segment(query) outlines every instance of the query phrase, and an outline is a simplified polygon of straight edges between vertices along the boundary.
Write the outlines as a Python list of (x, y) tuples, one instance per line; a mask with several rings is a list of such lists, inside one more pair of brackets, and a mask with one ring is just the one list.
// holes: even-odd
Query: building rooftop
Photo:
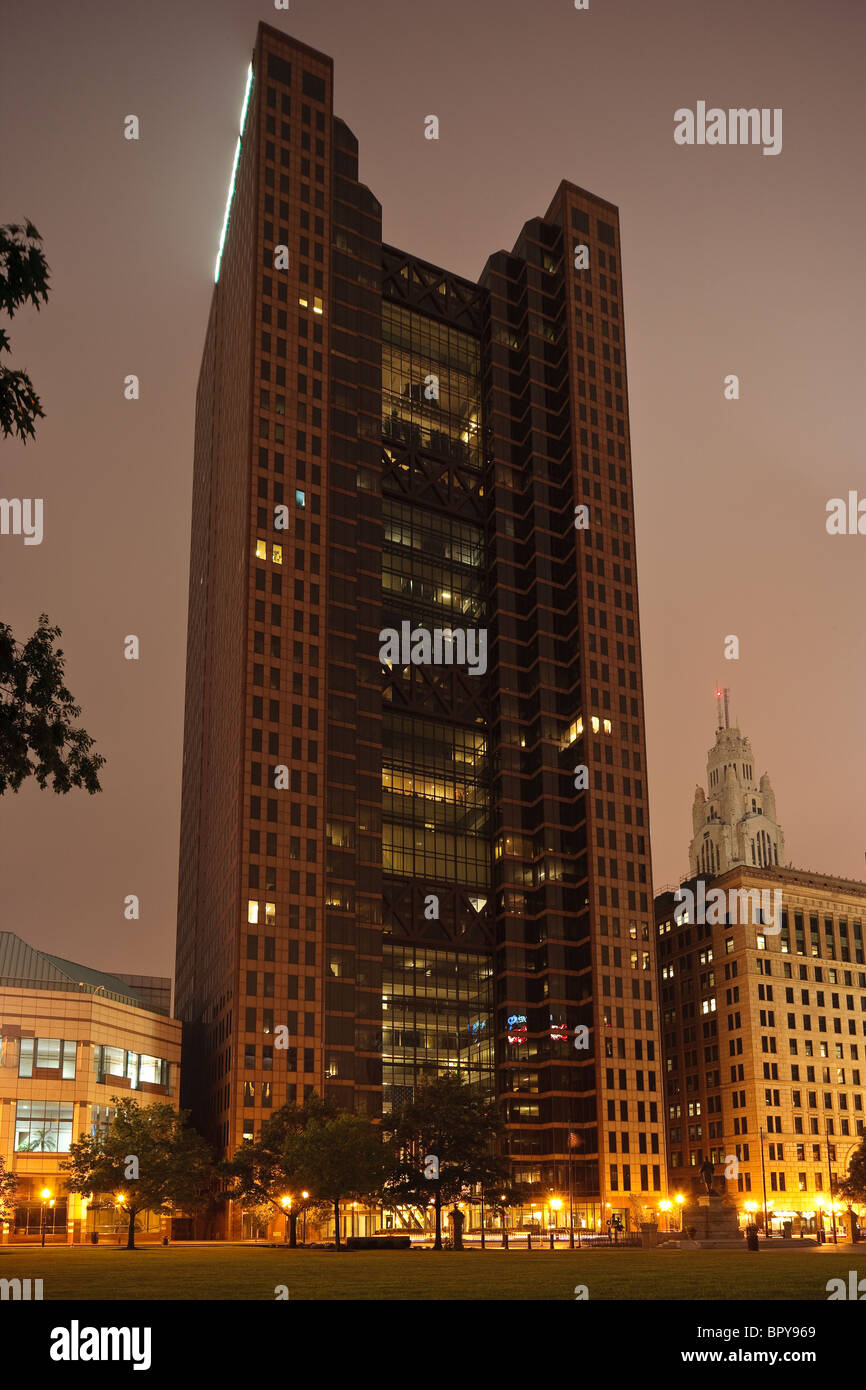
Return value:
[(734, 864), (721, 873), (702, 875), (691, 873), (683, 875), (676, 884), (668, 883), (657, 888), (653, 894), (656, 907), (666, 910), (660, 900), (672, 897), (679, 887), (696, 883), (701, 876), (714, 888), (738, 877), (797, 886), (817, 888), (829, 896), (835, 893), (866, 898), (866, 882), (791, 865), (765, 866)]
[(148, 985), (147, 990), (133, 989), (126, 978), (113, 975), (37, 950), (11, 931), (0, 931), (0, 984), (9, 987), (74, 991), (100, 994), (152, 1012), (169, 1014), (169, 1007), (158, 1007), (157, 1000), (164, 990), (166, 1000), (170, 999), (170, 980), (159, 977), (135, 977)]

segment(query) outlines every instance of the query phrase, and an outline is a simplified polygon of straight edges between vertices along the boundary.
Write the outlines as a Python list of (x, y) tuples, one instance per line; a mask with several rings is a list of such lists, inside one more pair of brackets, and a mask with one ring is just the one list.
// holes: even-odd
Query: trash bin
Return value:
[(746, 1226), (746, 1246), (747, 1250), (756, 1252), (759, 1250), (758, 1237), (758, 1228), (756, 1224), (750, 1224)]

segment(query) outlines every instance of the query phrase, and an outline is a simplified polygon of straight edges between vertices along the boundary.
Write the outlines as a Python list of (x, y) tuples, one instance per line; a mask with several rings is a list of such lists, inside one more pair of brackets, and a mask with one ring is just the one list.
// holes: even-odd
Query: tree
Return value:
[[(388, 1186), (388, 1198), (395, 1206), (405, 1203), (426, 1207), (432, 1195), (435, 1211), (435, 1249), (442, 1249), (442, 1206), (448, 1202), (471, 1198), (479, 1182), (489, 1187), (508, 1181), (508, 1164), (497, 1153), (504, 1127), (491, 1102), (454, 1076), (442, 1076), (426, 1082), (416, 1090), (415, 1097), (395, 1112), (390, 1123), (398, 1158)], [(429, 1154), (438, 1160), (438, 1178), (425, 1176), (425, 1166)]]
[[(305, 1185), (287, 1165), (286, 1144), (290, 1137), (303, 1133), (306, 1125), (315, 1119), (334, 1118), (339, 1111), (333, 1102), (313, 1094), (301, 1106), (291, 1101), (274, 1112), (263, 1122), (257, 1139), (244, 1141), (231, 1159), (222, 1163), (218, 1170), (229, 1181), (221, 1194), (221, 1200), (238, 1200), (245, 1210), (270, 1209), (283, 1217), (288, 1213), (282, 1199), (301, 1191)], [(299, 1211), (303, 1209), (294, 1197), (288, 1211), (290, 1227), (290, 1246), (296, 1246), (296, 1225)]]
[(0, 1221), (9, 1220), (14, 1209), (16, 1192), (18, 1187), (18, 1179), (16, 1175), (6, 1169), (5, 1159), (0, 1154)]
[[(48, 302), (48, 267), (40, 244), (42, 239), (34, 225), (28, 220), (24, 225), (8, 224), (0, 227), (0, 308), (11, 319), (17, 309), (28, 301), (39, 310), (40, 302)], [(5, 438), (16, 432), (24, 443), (35, 435), (34, 420), (45, 415), (27, 372), (11, 369), (0, 363), (0, 430)], [(4, 329), (0, 328), (0, 353), (10, 352), (10, 340)]]
[(301, 1187), (310, 1191), (313, 1203), (333, 1211), (335, 1223), (335, 1245), (340, 1250), (340, 1202), (347, 1199), (361, 1199), (380, 1193), (393, 1163), (379, 1127), (364, 1116), (342, 1113), (330, 1118), (311, 1118), (300, 1133), (289, 1134), (284, 1149), (284, 1159), (287, 1170)]
[(16, 792), (27, 777), (33, 774), (43, 790), (51, 779), (54, 791), (61, 794), (83, 786), (91, 795), (101, 790), (98, 774), (105, 760), (101, 755), (89, 752), (95, 741), (82, 729), (72, 725), (82, 712), (64, 683), (64, 652), (54, 646), (62, 630), (50, 625), (47, 615), (42, 613), (35, 633), (22, 645), (15, 640), (10, 626), (0, 621), (0, 796), (9, 789)]
[(215, 1173), (208, 1144), (188, 1125), (188, 1112), (176, 1112), (168, 1103), (142, 1107), (135, 1099), (112, 1097), (110, 1103), (117, 1111), (107, 1131), (85, 1136), (70, 1146), (69, 1160), (61, 1162), (61, 1169), (68, 1174), (66, 1184), (68, 1191), (101, 1195), (115, 1194), (128, 1218), (127, 1250), (134, 1250), (135, 1218), (148, 1209), (166, 1215), (179, 1206), (193, 1211), (207, 1204), (208, 1186)]
[(848, 1203), (866, 1204), (866, 1137), (851, 1155), (845, 1178), (838, 1184), (837, 1191)]

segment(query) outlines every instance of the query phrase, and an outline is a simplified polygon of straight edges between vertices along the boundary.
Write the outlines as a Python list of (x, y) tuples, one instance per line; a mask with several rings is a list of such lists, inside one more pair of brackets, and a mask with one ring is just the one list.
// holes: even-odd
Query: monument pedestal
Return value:
[(695, 1240), (699, 1242), (727, 1242), (738, 1245), (742, 1244), (742, 1237), (739, 1231), (736, 1208), (720, 1195), (713, 1193), (691, 1198), (682, 1210), (682, 1225), (683, 1235), (688, 1234), (693, 1228)]

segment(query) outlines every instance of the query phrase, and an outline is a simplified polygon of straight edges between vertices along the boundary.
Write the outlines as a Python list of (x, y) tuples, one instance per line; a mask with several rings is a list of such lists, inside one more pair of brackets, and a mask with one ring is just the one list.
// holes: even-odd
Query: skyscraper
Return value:
[(425, 1076), (450, 1071), (503, 1100), (515, 1173), (535, 1202), (568, 1190), (587, 1224), (658, 1201), (664, 1181), (642, 689), (618, 214), (614, 205), (563, 182), (545, 214), (525, 224), (511, 252), (496, 251), (474, 283), (381, 242), (381, 206), (359, 179), (357, 140), (333, 113), (331, 60), (261, 24), (253, 55), (203, 357), (197, 407), (179, 901), (177, 1006), (187, 1034), (186, 1097), (226, 1152), (256, 1130), (269, 1109), (316, 1089), (369, 1114), (388, 1113)]
[(756, 779), (750, 741), (729, 725), (726, 691), (724, 717), (720, 704), (715, 743), (708, 760), (709, 798), (699, 785), (693, 805), (691, 875), (676, 892), (662, 889), (655, 902), (670, 1179), (686, 1196), (702, 1164), (709, 1159), (745, 1224), (753, 1220), (778, 1234), (830, 1231), (843, 1222), (837, 1187), (864, 1132), (863, 1064), (866, 1059), (866, 966), (863, 926), (866, 884), (785, 865), (783, 836), (768, 775)]

